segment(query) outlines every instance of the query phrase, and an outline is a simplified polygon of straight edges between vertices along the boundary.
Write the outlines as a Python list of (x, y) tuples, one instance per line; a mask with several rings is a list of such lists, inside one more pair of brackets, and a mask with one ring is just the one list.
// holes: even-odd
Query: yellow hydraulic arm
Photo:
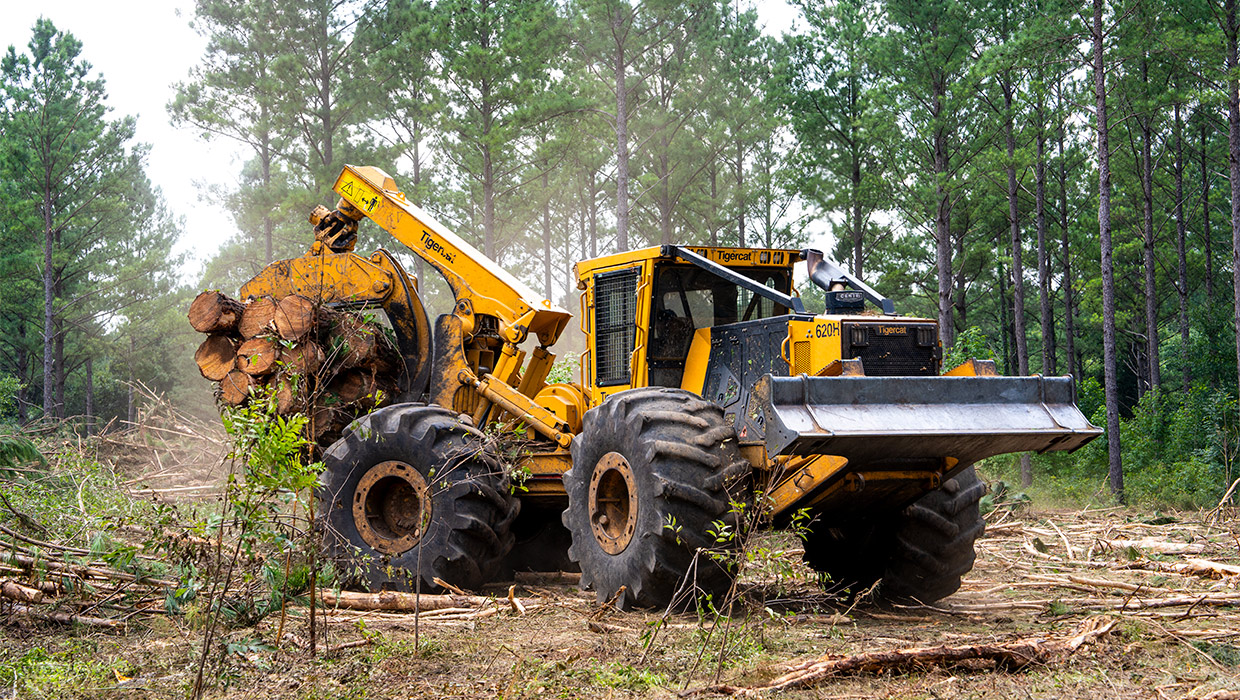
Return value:
[(345, 214), (356, 219), (364, 215), (398, 239), (444, 276), (456, 299), (455, 315), (461, 319), (462, 333), (466, 336), (472, 335), (478, 315), (491, 315), (499, 320), (501, 337), (513, 343), (521, 343), (529, 332), (536, 334), (542, 347), (554, 344), (571, 318), (570, 313), (534, 291), (445, 227), (420, 208), (408, 202), (391, 177), (378, 168), (346, 166), (333, 188), (356, 212), (341, 210)]

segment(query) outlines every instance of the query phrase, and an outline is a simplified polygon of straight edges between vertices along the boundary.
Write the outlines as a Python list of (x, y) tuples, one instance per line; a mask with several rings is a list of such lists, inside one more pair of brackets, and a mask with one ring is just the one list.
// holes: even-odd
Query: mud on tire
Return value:
[(600, 603), (609, 600), (623, 585), (626, 591), (615, 602), (620, 607), (663, 607), (674, 601), (690, 603), (697, 597), (710, 594), (718, 605), (732, 583), (731, 567), (706, 553), (733, 545), (717, 537), (722, 525), (736, 533), (739, 519), (729, 502), (743, 495), (750, 466), (740, 456), (734, 429), (725, 423), (721, 408), (685, 390), (658, 387), (629, 390), (616, 395), (585, 415), (583, 430), (572, 443), (573, 466), (563, 476), (570, 503), (561, 518), (573, 538), (568, 555), (582, 569), (582, 587), (592, 586)]
[(417, 404), (401, 404), (383, 408), (356, 421), (324, 455), (324, 470), (317, 491), (317, 520), (327, 553), (347, 582), (374, 590), (413, 590), (419, 574), (424, 592), (436, 590), (435, 577), (465, 589), (476, 589), (490, 578), (514, 542), (510, 529), (520, 504), (511, 494), (498, 461), (485, 450), (482, 433), (460, 422), (453, 411)]

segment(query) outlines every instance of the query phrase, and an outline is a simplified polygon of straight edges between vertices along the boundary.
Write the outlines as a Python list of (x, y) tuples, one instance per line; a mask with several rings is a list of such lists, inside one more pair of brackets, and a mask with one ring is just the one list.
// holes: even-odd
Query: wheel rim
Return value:
[(360, 479), (354, 493), (353, 504), (354, 523), (363, 540), (373, 548), (385, 554), (400, 554), (416, 546), (430, 521), (431, 501), (427, 485), (421, 474), (409, 464), (398, 461), (385, 461), (374, 466)]
[(591, 479), (588, 496), (589, 518), (592, 531), (596, 540), (604, 551), (610, 554), (618, 554), (624, 551), (631, 541), (635, 531), (638, 512), (638, 501), (633, 472), (627, 460), (618, 452), (610, 452), (603, 456), (595, 466)]

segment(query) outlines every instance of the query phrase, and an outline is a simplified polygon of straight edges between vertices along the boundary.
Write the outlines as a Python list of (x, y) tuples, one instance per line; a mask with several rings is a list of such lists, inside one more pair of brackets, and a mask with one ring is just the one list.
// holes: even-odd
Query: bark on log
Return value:
[(1101, 618), (1092, 618), (1083, 622), (1073, 637), (1037, 637), (1018, 639), (1007, 643), (932, 647), (869, 652), (843, 657), (827, 656), (791, 667), (785, 674), (763, 685), (746, 687), (723, 685), (710, 686), (682, 695), (713, 694), (755, 696), (768, 691), (807, 687), (823, 679), (840, 673), (914, 669), (950, 665), (969, 660), (987, 660), (1005, 668), (1018, 669), (1035, 664), (1045, 664), (1067, 656), (1084, 644), (1107, 634), (1118, 622)]
[(277, 331), (281, 338), (292, 341), (300, 340), (314, 327), (316, 320), (317, 305), (311, 300), (299, 295), (290, 295), (278, 302), (274, 321)]
[(237, 369), (253, 376), (262, 376), (276, 371), (277, 367), (276, 363), (280, 356), (280, 346), (276, 340), (269, 336), (260, 336), (244, 341), (237, 350)]
[(16, 604), (12, 606), (12, 612), (21, 613), (36, 619), (64, 624), (78, 624), (91, 627), (113, 630), (124, 630), (125, 624), (124, 620), (116, 620), (68, 613), (56, 611), (45, 611), (25, 605)]
[(329, 336), (332, 351), (339, 361), (341, 366), (348, 368), (363, 366), (368, 364), (377, 356), (378, 334), (382, 332), (375, 325), (366, 323), (363, 318), (349, 314), (340, 314), (332, 326)]
[(239, 302), (215, 290), (208, 290), (199, 294), (191, 304), (188, 314), (188, 318), (191, 325), (196, 331), (204, 333), (226, 333), (235, 329), (245, 307)]
[(224, 335), (210, 335), (199, 347), (195, 353), (194, 359), (198, 366), (203, 377), (212, 381), (221, 381), (236, 365), (236, 344), (234, 340)]
[(37, 566), (52, 571), (75, 575), (79, 577), (120, 581), (165, 588), (178, 586), (179, 582), (151, 577), (140, 576), (126, 572), (104, 567), (64, 563), (50, 558), (36, 558), (13, 552), (0, 552), (0, 562), (18, 566), (28, 571)]
[(386, 591), (378, 593), (366, 593), (346, 591), (335, 592), (329, 589), (320, 589), (320, 597), (324, 605), (355, 610), (378, 610), (412, 612), (420, 612), (453, 608), (476, 608), (496, 603), (495, 599), (483, 596), (453, 595), (431, 595)]
[(325, 360), (324, 354), (320, 345), (310, 340), (302, 340), (293, 347), (282, 351), (280, 360), (284, 365), (284, 371), (301, 375), (307, 377), (315, 375), (322, 366)]
[(277, 306), (275, 300), (268, 296), (262, 296), (250, 302), (243, 312), (238, 326), (238, 330), (242, 337), (246, 339), (253, 338), (273, 329)]
[(0, 580), (0, 596), (23, 603), (37, 604), (43, 602), (44, 598), (44, 592), (35, 588), (31, 588), (7, 579)]
[(296, 412), (303, 405), (301, 388), (308, 379), (289, 376), (284, 370), (272, 377), (271, 383), (275, 390), (276, 405), (278, 414), (286, 416)]
[(249, 397), (250, 388), (254, 385), (254, 378), (240, 370), (232, 370), (220, 383), (220, 398), (226, 404), (234, 407), (242, 405)]

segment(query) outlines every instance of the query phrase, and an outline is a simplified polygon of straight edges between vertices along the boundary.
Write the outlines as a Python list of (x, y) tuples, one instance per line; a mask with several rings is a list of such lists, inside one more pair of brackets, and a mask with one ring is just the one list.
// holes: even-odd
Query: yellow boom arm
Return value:
[[(501, 337), (512, 343), (521, 343), (530, 332), (537, 335), (540, 346), (554, 345), (572, 315), (551, 301), (542, 297), (418, 207), (408, 202), (391, 177), (378, 168), (346, 166), (333, 189), (361, 215), (365, 215), (411, 249), (445, 278), (456, 299), (454, 314), (461, 319), (463, 335), (468, 336), (474, 331), (476, 315), (485, 314), (499, 319)], [(353, 212), (343, 211), (351, 217)]]

